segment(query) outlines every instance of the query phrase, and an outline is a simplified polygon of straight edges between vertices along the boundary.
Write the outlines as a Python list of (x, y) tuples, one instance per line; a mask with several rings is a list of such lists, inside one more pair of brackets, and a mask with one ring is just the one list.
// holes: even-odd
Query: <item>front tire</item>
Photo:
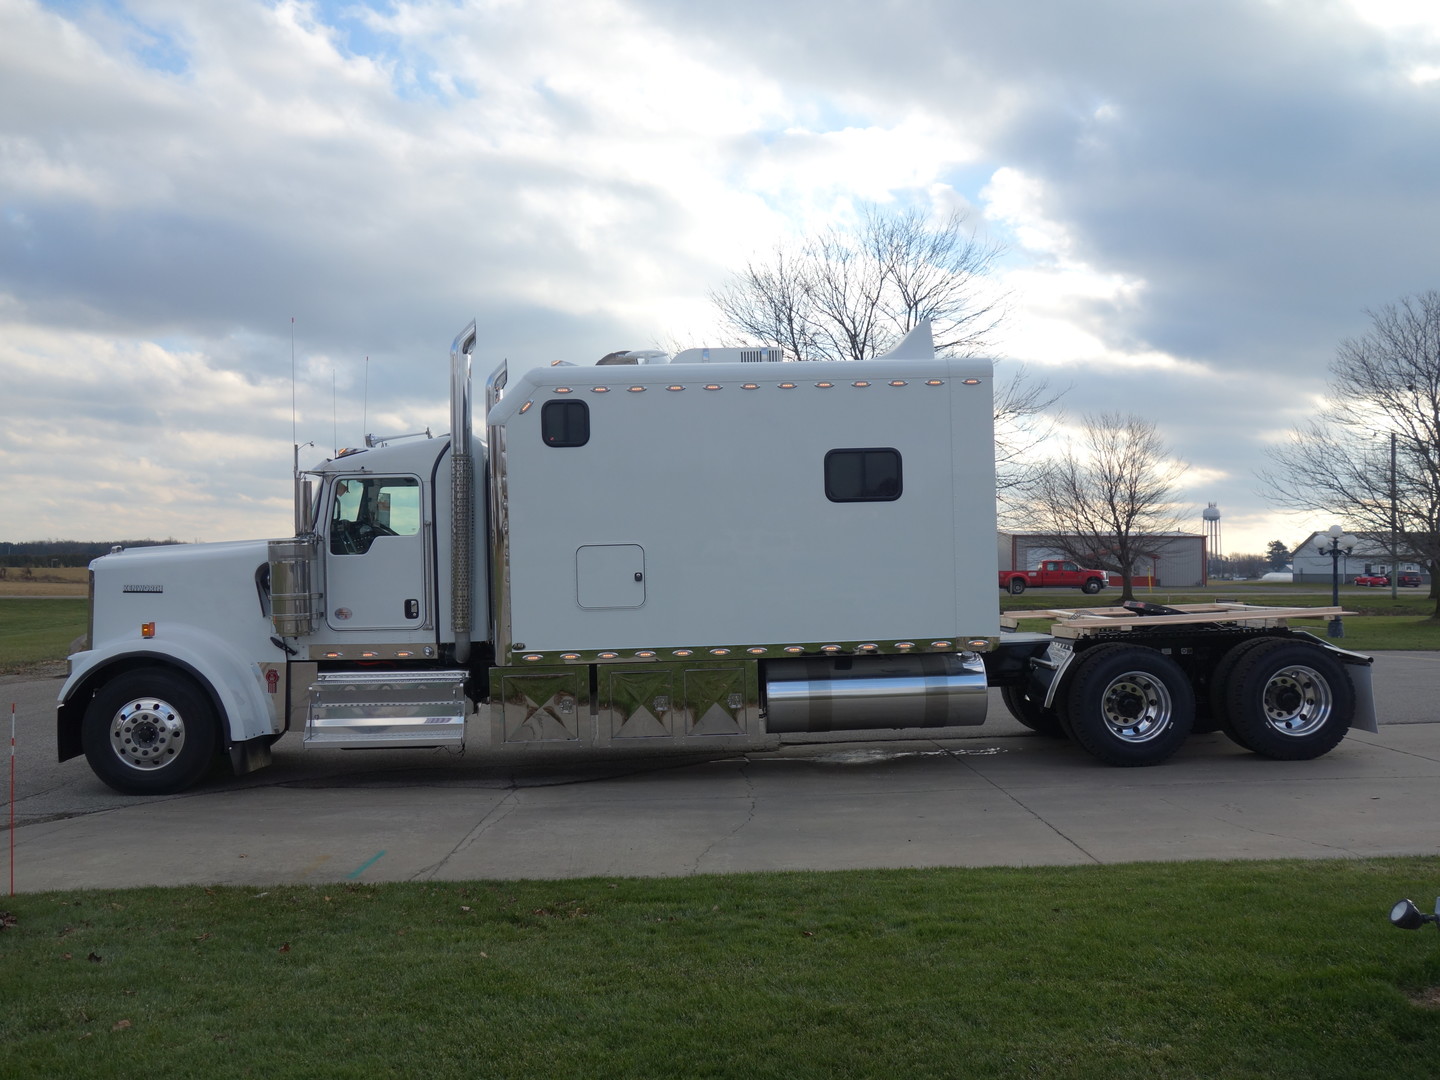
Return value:
[(1148, 766), (1162, 763), (1178, 750), (1192, 730), (1195, 712), (1193, 691), (1186, 676), (1175, 662), (1152, 648), (1111, 642), (1093, 647), (1075, 660), (1077, 668), (1067, 689), (1064, 713), (1073, 739), (1099, 760), (1116, 766)]
[(1020, 578), (1014, 578), (1009, 583), (1008, 590), (1011, 595), (1019, 595), (1023, 594), (1026, 588), (1026, 582)]
[(82, 746), (91, 768), (102, 781), (121, 793), (139, 795), (175, 794), (194, 785), (214, 764), (219, 735), (217, 714), (207, 695), (192, 679), (164, 668), (152, 667), (127, 672), (102, 686), (88, 706), (82, 724)]
[(1263, 756), (1281, 760), (1309, 760), (1329, 752), (1343, 740), (1355, 712), (1355, 691), (1342, 663), (1319, 647), (1305, 642), (1274, 639), (1246, 650), (1236, 661), (1223, 686), (1228, 728), (1237, 742)]
[(1086, 581), (1082, 587), (1082, 592), (1089, 595), (1094, 595), (1099, 593), (1103, 587), (1103, 583), (1099, 579), (1091, 578)]

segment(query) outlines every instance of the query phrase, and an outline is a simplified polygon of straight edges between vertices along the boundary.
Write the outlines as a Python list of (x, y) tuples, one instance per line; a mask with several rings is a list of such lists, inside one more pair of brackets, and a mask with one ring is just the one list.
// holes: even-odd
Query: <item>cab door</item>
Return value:
[(326, 558), (326, 622), (332, 630), (383, 630), (420, 628), (427, 623), (425, 519), (421, 483), (417, 477), (359, 475), (337, 478), (330, 493)]

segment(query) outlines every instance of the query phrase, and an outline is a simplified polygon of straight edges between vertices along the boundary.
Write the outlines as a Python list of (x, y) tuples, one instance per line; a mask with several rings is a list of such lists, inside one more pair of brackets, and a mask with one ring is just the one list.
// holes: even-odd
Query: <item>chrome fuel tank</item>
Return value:
[(985, 669), (978, 654), (927, 654), (923, 655), (816, 658), (771, 661), (766, 665), (767, 731), (771, 733), (817, 732), (982, 725), (988, 701)]

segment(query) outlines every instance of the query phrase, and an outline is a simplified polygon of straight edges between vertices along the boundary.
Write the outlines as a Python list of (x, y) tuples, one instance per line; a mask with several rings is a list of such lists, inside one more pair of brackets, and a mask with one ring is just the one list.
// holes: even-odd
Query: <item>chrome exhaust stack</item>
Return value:
[(454, 340), (451, 351), (451, 446), (452, 472), (451, 591), (451, 627), (455, 635), (454, 660), (461, 665), (468, 663), (471, 643), (472, 568), (471, 556), (474, 530), (473, 467), (470, 444), (472, 423), (471, 406), (471, 353), (476, 341), (476, 325), (473, 320)]

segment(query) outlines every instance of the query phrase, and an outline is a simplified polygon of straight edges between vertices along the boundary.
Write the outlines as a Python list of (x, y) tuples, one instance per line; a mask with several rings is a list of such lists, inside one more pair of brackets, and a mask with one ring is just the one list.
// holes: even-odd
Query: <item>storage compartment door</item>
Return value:
[(615, 544), (582, 546), (576, 552), (577, 602), (582, 609), (620, 609), (642, 607), (646, 597), (644, 550), (639, 545)]

